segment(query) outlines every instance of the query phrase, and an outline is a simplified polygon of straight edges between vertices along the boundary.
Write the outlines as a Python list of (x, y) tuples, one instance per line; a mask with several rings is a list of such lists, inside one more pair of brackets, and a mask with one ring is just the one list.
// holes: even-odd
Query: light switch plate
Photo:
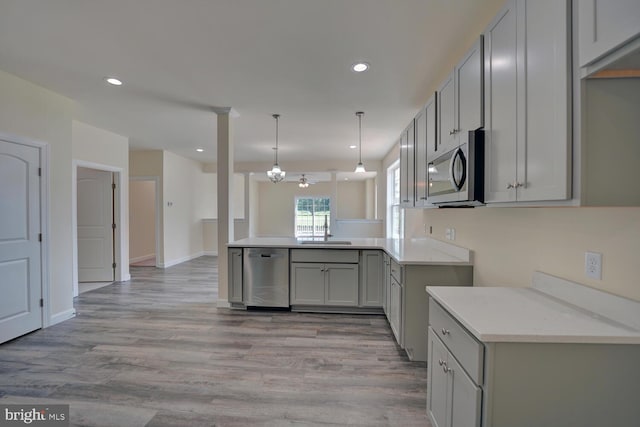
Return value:
[(589, 278), (598, 280), (602, 280), (602, 254), (594, 252), (585, 252), (585, 275)]

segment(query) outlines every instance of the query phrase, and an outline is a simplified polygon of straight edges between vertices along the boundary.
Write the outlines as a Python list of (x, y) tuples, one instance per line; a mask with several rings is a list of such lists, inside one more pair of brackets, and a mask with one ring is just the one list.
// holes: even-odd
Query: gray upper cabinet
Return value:
[(409, 126), (402, 132), (400, 142), (400, 203), (402, 207), (413, 207), (415, 200), (415, 157), (414, 153), (415, 141), (415, 134), (414, 121), (412, 120)]
[(582, 68), (599, 59), (640, 34), (640, 1), (636, 0), (581, 0), (576, 3), (578, 10), (579, 63)]
[(482, 36), (479, 39), (467, 53), (463, 59), (455, 69), (455, 81), (457, 85), (456, 94), (457, 107), (456, 130), (456, 134), (459, 144), (463, 144), (468, 142), (468, 131), (475, 130), (484, 126), (483, 102), (483, 65), (484, 65)]
[(441, 85), (438, 90), (438, 104), (437, 108), (438, 114), (438, 138), (437, 153), (444, 153), (452, 149), (458, 145), (456, 135), (458, 131), (456, 119), (456, 113), (455, 72), (452, 72)]
[(535, 1), (510, 0), (487, 28), (484, 34), (485, 73), (485, 199), (487, 203), (498, 202), (567, 200), (570, 196), (571, 111), (570, 42), (570, 6), (568, 1), (546, 0)]
[(438, 127), (436, 153), (441, 154), (446, 153), (461, 144), (468, 142), (468, 131), (482, 127), (484, 123), (483, 108), (483, 46), (481, 36), (459, 63), (454, 70), (441, 85), (437, 93), (437, 107)]
[(415, 135), (414, 151), (415, 161), (415, 183), (414, 185), (415, 193), (414, 207), (427, 207), (432, 206), (428, 201), (428, 163), (436, 157), (437, 143), (437, 93), (435, 93), (427, 102), (424, 108), (421, 109), (414, 119)]

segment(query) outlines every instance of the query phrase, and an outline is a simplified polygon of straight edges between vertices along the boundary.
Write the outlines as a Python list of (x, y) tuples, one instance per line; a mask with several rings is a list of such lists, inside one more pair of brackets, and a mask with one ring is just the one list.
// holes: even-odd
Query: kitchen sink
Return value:
[(298, 243), (305, 245), (350, 245), (353, 244), (349, 241), (327, 240), (329, 241), (317, 240), (305, 240)]

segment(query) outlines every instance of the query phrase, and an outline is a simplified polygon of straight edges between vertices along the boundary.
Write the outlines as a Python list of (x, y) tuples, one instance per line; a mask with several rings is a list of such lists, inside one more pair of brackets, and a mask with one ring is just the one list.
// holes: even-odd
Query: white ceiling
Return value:
[[(271, 113), (280, 113), (279, 161), (285, 170), (287, 160), (357, 159), (357, 151), (347, 148), (358, 140), (356, 111), (364, 111), (362, 159), (380, 159), (389, 151), (399, 133), (429, 96), (433, 86), (450, 65), (451, 57), (460, 56), (505, 0), (0, 0), (0, 68), (77, 101), (76, 119), (129, 137), (132, 149), (160, 148), (203, 161), (215, 160), (216, 120), (212, 107), (233, 107), (240, 115), (234, 122), (235, 160), (271, 162), (276, 126)], [(369, 72), (354, 74), (349, 66), (360, 59), (372, 64)], [(126, 83), (121, 87), (111, 87), (103, 81), (104, 76), (116, 76)], [(195, 147), (204, 147), (206, 153), (196, 154)]]

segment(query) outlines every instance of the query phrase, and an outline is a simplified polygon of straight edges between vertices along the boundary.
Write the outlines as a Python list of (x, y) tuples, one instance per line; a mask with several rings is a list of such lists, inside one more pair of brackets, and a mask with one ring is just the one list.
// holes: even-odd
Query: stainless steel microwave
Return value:
[(469, 141), (445, 153), (428, 163), (428, 178), (427, 201), (440, 207), (457, 206), (475, 206), (484, 204), (484, 130), (469, 131)]

